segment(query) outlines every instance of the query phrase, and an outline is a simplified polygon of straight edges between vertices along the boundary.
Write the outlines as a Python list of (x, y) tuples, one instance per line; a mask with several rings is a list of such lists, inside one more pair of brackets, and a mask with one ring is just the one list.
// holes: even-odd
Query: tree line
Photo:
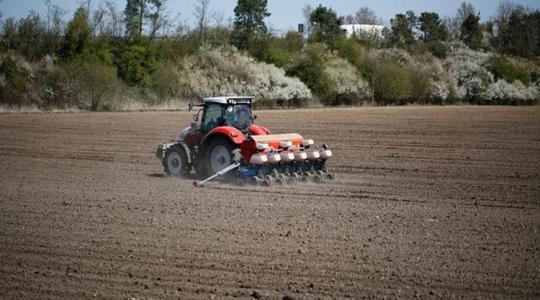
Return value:
[[(191, 28), (168, 10), (166, 0), (128, 0), (122, 9), (107, 1), (92, 5), (90, 0), (84, 1), (69, 20), (65, 21), (67, 12), (49, 0), (45, 0), (43, 15), (33, 11), (21, 19), (7, 18), (1, 21), (0, 53), (2, 60), (0, 72), (4, 76), (0, 86), (0, 101), (9, 105), (36, 103), (41, 107), (63, 107), (71, 105), (93, 110), (106, 109), (103, 104), (105, 99), (122, 91), (126, 94), (156, 102), (172, 97), (171, 88), (162, 82), (167, 78), (166, 65), (177, 63), (187, 56), (196, 55), (201, 47), (219, 47), (230, 44), (258, 61), (274, 65), (285, 70), (287, 76), (299, 78), (325, 105), (354, 104), (354, 100), (337, 92), (332, 80), (324, 72), (330, 57), (336, 55), (356, 68), (359, 77), (370, 83), (372, 98), (390, 100), (399, 96), (383, 94), (387, 87), (381, 85), (381, 75), (404, 71), (398, 66), (388, 64), (388, 71), (379, 69), (386, 63), (376, 64), (365, 59), (371, 49), (399, 48), (413, 54), (429, 53), (439, 58), (446, 58), (451, 41), (460, 41), (473, 50), (489, 51), (534, 60), (540, 58), (540, 13), (509, 2), (501, 2), (496, 16), (484, 23), (480, 22), (480, 15), (471, 4), (463, 3), (454, 17), (441, 18), (436, 12), (423, 12), (418, 15), (411, 11), (396, 14), (390, 21), (390, 27), (384, 31), (384, 38), (359, 34), (350, 39), (345, 37), (340, 25), (348, 23), (381, 24), (381, 20), (368, 7), (361, 7), (355, 15), (339, 16), (332, 8), (320, 5), (314, 8), (307, 5), (303, 11), (307, 33), (289, 32), (283, 35), (276, 34), (267, 28), (265, 20), (270, 14), (267, 7), (267, 0), (238, 0), (234, 12), (234, 20), (226, 21), (223, 16), (209, 11), (210, 0), (198, 0), (194, 12), (196, 23)], [(493, 73), (502, 78), (516, 77), (525, 82), (536, 82), (537, 74), (515, 67), (502, 57), (492, 63)], [(38, 66), (31, 73), (24, 66), (24, 62)], [(43, 93), (37, 94), (31, 90), (40, 90), (35, 87), (43, 87)], [(417, 97), (420, 93), (409, 93), (407, 97)]]

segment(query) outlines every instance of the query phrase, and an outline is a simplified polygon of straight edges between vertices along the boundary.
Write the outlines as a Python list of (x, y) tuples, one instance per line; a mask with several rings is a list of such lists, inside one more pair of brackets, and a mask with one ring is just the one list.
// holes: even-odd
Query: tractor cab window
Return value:
[(222, 125), (224, 123), (223, 114), (223, 109), (221, 105), (216, 103), (210, 103), (206, 105), (203, 116), (203, 129), (207, 131), (211, 130), (215, 127)]
[(235, 127), (241, 130), (245, 130), (253, 123), (252, 116), (251, 106), (247, 104), (237, 104), (235, 105), (230, 105), (226, 107), (225, 113), (225, 117), (228, 125)]

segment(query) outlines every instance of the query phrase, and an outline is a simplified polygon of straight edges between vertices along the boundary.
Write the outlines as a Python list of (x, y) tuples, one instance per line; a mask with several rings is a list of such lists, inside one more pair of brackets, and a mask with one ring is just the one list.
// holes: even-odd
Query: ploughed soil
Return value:
[(277, 133), (296, 132), (332, 147), (334, 154), (328, 167), (338, 178), (333, 182), (267, 188), (221, 184), (199, 189), (192, 188), (192, 179), (164, 178), (161, 163), (153, 157), (157, 143), (173, 139), (191, 120), (191, 112), (28, 114), (0, 114), (0, 298), (216, 298), (308, 299), (319, 298), (540, 298), (540, 107), (444, 107), (349, 108), (258, 112), (258, 122)]

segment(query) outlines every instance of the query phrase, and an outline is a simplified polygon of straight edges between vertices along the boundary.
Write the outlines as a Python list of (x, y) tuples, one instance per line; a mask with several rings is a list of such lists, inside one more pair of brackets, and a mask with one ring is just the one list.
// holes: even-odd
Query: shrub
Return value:
[(528, 87), (524, 85), (521, 81), (517, 81), (510, 83), (502, 79), (490, 85), (487, 89), (483, 98), (482, 104), (514, 105), (521, 105), (525, 104), (528, 105), (536, 103), (540, 97), (540, 91), (538, 86), (532, 85)]
[(372, 93), (368, 83), (361, 78), (356, 68), (347, 61), (341, 58), (336, 57), (332, 57), (327, 62), (324, 70), (328, 75), (335, 93), (335, 97), (331, 99), (324, 99), (323, 104), (330, 105), (354, 105), (359, 104), (362, 100), (366, 100), (371, 98)]
[(444, 67), (447, 71), (450, 88), (453, 92), (453, 97), (458, 100), (464, 100), (474, 103), (481, 100), (484, 96), (485, 92), (489, 85), (493, 80), (492, 75), (488, 72), (484, 66), (486, 62), (490, 59), (491, 55), (482, 52), (470, 50), (461, 43), (452, 45), (452, 50), (448, 56), (444, 61)]
[(122, 47), (116, 57), (116, 63), (120, 77), (126, 81), (129, 85), (140, 85), (144, 87), (148, 86), (150, 83), (150, 73), (155, 69), (156, 63), (156, 54), (157, 50), (155, 44), (151, 43), (146, 38), (136, 38), (132, 43)]
[(431, 53), (438, 58), (442, 59), (446, 58), (447, 55), (449, 51), (448, 47), (442, 42), (438, 41), (430, 41), (425, 43), (426, 46)]
[(28, 104), (27, 85), (28, 73), (18, 65), (16, 59), (10, 56), (4, 57), (0, 66), (0, 72), (3, 76), (3, 80), (1, 82), (0, 101), (9, 105), (7, 106), (16, 105)]
[(178, 71), (181, 75), (177, 84), (182, 90), (183, 96), (189, 98), (198, 98), (206, 96), (231, 95), (253, 95), (259, 100), (257, 105), (273, 106), (282, 105), (293, 106), (306, 104), (306, 100), (312, 97), (310, 90), (297, 78), (287, 77), (284, 70), (269, 64), (256, 62), (251, 58), (230, 47), (224, 47), (216, 49), (201, 48), (197, 55), (186, 57), (181, 64)]
[(157, 94), (158, 98), (157, 102), (162, 103), (172, 98), (176, 98), (181, 96), (183, 92), (182, 87), (178, 84), (181, 75), (178, 70), (177, 66), (171, 62), (161, 62), (158, 66), (155, 72), (151, 76), (151, 87), (153, 91)]
[(305, 42), (303, 36), (299, 33), (295, 31), (288, 31), (286, 35), (283, 40), (283, 47), (288, 50), (286, 51), (293, 52), (299, 52), (304, 48)]
[(531, 80), (529, 72), (525, 69), (519, 67), (513, 64), (507, 59), (501, 56), (494, 56), (486, 63), (487, 70), (494, 74), (495, 80), (503, 79), (509, 83), (513, 83), (514, 81), (518, 80), (525, 84), (530, 84)]
[(313, 91), (318, 96), (323, 100), (330, 99), (335, 96), (331, 80), (325, 69), (325, 53), (326, 49), (320, 45), (313, 45), (307, 49), (304, 57), (287, 71), (287, 75), (297, 77)]
[(345, 59), (358, 69), (360, 71), (363, 69), (365, 62), (367, 56), (365, 48), (360, 45), (356, 40), (347, 38), (343, 36), (339, 36), (334, 43), (334, 48), (337, 52), (339, 56)]
[(292, 56), (290, 54), (286, 49), (278, 47), (278, 46), (272, 44), (267, 48), (266, 52), (266, 56), (264, 60), (265, 62), (276, 65), (278, 67), (282, 68), (286, 68), (290, 66), (293, 62)]
[(267, 63), (273, 64), (281, 68), (287, 69), (291, 67), (297, 59), (298, 60), (302, 55), (302, 51), (304, 44), (303, 36), (295, 32), (288, 32), (286, 36), (282, 38), (278, 37), (271, 37), (254, 49), (259, 49), (259, 53), (255, 53), (256, 58)]
[(51, 56), (47, 56), (37, 65), (35, 83), (33, 89), (35, 94), (35, 98), (34, 102), (39, 103), (43, 109), (50, 109), (54, 108), (63, 109), (71, 109), (77, 106), (75, 99), (80, 90), (73, 84), (75, 80), (66, 71), (65, 67), (54, 63), (55, 59)]
[(96, 57), (93, 58), (87, 57), (84, 59), (78, 59), (66, 66), (69, 74), (72, 79), (72, 87), (78, 92), (74, 94), (80, 107), (94, 111), (101, 109), (106, 100), (114, 98), (118, 88), (117, 77), (117, 71), (115, 67), (101, 61)]
[(371, 63), (371, 74), (375, 98), (377, 101), (381, 101), (383, 105), (392, 104), (405, 104), (413, 95), (413, 85), (411, 79), (411, 73), (409, 69), (401, 65), (396, 61), (388, 59), (383, 59), (379, 61)]

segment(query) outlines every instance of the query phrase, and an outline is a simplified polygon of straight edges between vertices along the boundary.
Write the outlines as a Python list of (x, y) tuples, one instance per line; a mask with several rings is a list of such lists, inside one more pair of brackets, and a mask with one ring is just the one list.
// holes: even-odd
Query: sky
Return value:
[[(454, 16), (462, 1), (442, 0), (369, 0), (358, 1), (348, 0), (268, 0), (268, 9), (272, 16), (266, 19), (267, 25), (278, 33), (283, 33), (289, 30), (296, 30), (298, 23), (304, 23), (302, 8), (308, 4), (315, 8), (319, 4), (333, 8), (341, 16), (353, 14), (361, 7), (366, 6), (374, 10), (377, 16), (383, 20), (385, 25), (388, 25), (390, 19), (398, 13), (403, 13), (408, 10), (412, 10), (418, 14), (424, 11), (433, 11), (442, 16)], [(45, 7), (43, 0), (0, 0), (0, 10), (2, 14), (2, 18), (26, 16), (31, 9), (40, 13), (44, 13)], [(167, 6), (172, 16), (179, 15), (180, 20), (193, 27), (195, 22), (193, 15), (197, 0), (167, 0)], [(234, 10), (237, 0), (210, 0), (210, 13), (223, 16), (225, 20), (234, 16)], [(489, 20), (490, 17), (495, 16), (499, 0), (470, 0), (469, 2), (479, 11), (483, 21)], [(72, 0), (52, 0), (53, 3), (61, 7), (68, 12), (65, 18), (71, 18), (80, 1)], [(514, 2), (533, 9), (540, 9), (540, 0), (519, 0)], [(118, 9), (124, 10), (126, 0), (109, 0), (117, 4)], [(97, 6), (101, 0), (92, 0), (92, 5)]]

